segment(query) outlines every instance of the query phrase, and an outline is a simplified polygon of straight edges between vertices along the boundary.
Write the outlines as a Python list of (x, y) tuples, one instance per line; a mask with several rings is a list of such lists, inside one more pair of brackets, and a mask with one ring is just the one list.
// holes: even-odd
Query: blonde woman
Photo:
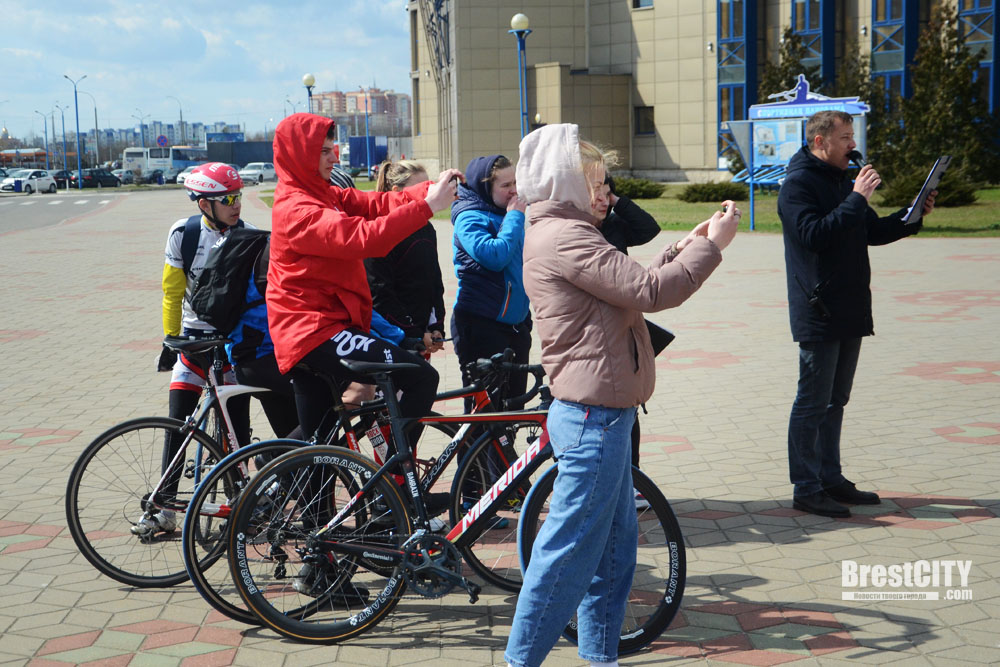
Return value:
[[(436, 233), (429, 222), (404, 239), (383, 257), (366, 258), (364, 262), (374, 307), (386, 320), (402, 329), (406, 337), (420, 340), (428, 353), (442, 349), (444, 334), (444, 288), (438, 259)], [(416, 161), (402, 160), (395, 162), (386, 161), (379, 166), (376, 190), (382, 192), (398, 192), (429, 180), (426, 169)]]
[(522, 139), (516, 173), (519, 194), (529, 204), (523, 271), (525, 288), (534, 308), (536, 328), (542, 344), (542, 359), (555, 400), (549, 411), (548, 428), (559, 469), (550, 501), (550, 511), (536, 539), (520, 593), (505, 656), (510, 666), (539, 666), (574, 613), (578, 615), (579, 655), (595, 665), (617, 665), (618, 641), (635, 564), (638, 531), (630, 465), (630, 434), (637, 407), (651, 396), (655, 381), (654, 356), (642, 314), (677, 306), (693, 294), (720, 263), (723, 251), (735, 234), (740, 212), (728, 201), (727, 213), (717, 212), (682, 239), (662, 250), (647, 269), (604, 240), (596, 214), (603, 206), (605, 170), (610, 161), (596, 147), (579, 139), (577, 125), (561, 124), (544, 126)]

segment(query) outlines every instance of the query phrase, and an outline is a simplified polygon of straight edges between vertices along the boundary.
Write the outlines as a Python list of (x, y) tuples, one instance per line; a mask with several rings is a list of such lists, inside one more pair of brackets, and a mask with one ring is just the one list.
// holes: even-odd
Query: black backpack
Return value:
[[(210, 325), (220, 333), (228, 334), (235, 328), (244, 312), (262, 303), (266, 291), (269, 254), (269, 231), (245, 228), (234, 228), (225, 236), (223, 241), (212, 248), (201, 273), (191, 286), (188, 295), (188, 301), (192, 310), (200, 320)], [(245, 301), (251, 273), (261, 298), (250, 302)]]

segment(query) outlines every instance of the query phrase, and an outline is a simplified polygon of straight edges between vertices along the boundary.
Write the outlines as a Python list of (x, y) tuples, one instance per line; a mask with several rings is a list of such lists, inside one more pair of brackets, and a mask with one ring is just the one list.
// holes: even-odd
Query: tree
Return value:
[(803, 62), (809, 55), (801, 36), (795, 33), (790, 26), (784, 30), (780, 44), (777, 64), (765, 61), (758, 87), (758, 100), (763, 103), (767, 102), (767, 96), (795, 88), (799, 74), (804, 74), (814, 92), (820, 92), (822, 88), (819, 65), (804, 67)]
[(853, 37), (845, 45), (843, 58), (839, 66), (832, 96), (839, 97), (857, 96), (859, 100), (867, 103), (871, 109), (866, 116), (867, 135), (866, 160), (874, 164), (881, 164), (885, 148), (889, 141), (893, 125), (898, 123), (898, 119), (893, 118), (890, 108), (898, 108), (899, 104), (889, 105), (884, 86), (880, 81), (872, 78), (870, 68), (870, 59), (867, 53), (862, 52), (859, 43)]
[(940, 6), (921, 35), (911, 72), (912, 95), (901, 103), (898, 115), (900, 123), (886, 123), (892, 128), (885, 149), (886, 162), (880, 167), (887, 179), (912, 180), (913, 172), (924, 173), (939, 155), (948, 154), (954, 158), (948, 174), (953, 170), (967, 182), (1000, 182), (1000, 121), (989, 113), (988, 104), (973, 78), (979, 66), (979, 57), (971, 53), (958, 29), (958, 10)]

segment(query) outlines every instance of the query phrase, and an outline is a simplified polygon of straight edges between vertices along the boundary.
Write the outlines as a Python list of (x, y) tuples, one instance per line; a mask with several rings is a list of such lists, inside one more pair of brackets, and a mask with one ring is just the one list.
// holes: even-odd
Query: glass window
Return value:
[(632, 4), (633, 8), (644, 8), (653, 6), (653, 0), (633, 0)]
[(635, 109), (635, 135), (651, 135), (655, 133), (654, 107), (646, 106), (637, 106)]

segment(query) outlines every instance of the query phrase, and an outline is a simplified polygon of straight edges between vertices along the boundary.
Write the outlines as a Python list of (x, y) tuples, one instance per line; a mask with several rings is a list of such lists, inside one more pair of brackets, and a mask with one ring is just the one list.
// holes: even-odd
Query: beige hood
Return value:
[(573, 124), (555, 124), (543, 126), (523, 138), (519, 146), (519, 160), (516, 167), (517, 194), (529, 204), (546, 200), (567, 203), (585, 213), (590, 214), (590, 196), (580, 158), (578, 125)]

